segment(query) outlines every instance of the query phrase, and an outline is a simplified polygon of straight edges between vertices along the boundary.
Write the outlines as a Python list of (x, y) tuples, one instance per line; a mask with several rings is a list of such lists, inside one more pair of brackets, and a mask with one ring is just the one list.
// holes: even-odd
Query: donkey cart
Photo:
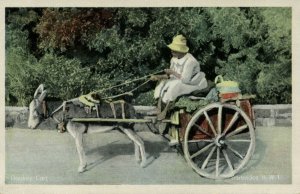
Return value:
[[(254, 117), (252, 107), (250, 103), (251, 96), (240, 96), (237, 98), (232, 98), (228, 100), (210, 103), (204, 106), (194, 108), (197, 110), (188, 113), (184, 107), (171, 112), (170, 117), (159, 122), (155, 116), (146, 116), (142, 119), (130, 119), (122, 118), (118, 119), (110, 118), (73, 118), (72, 121), (77, 122), (110, 122), (129, 123), (133, 122), (138, 123), (145, 123), (153, 130), (154, 126), (158, 126), (157, 132), (161, 134), (173, 134), (173, 138), (176, 138), (178, 142), (177, 147), (181, 149), (188, 164), (193, 168), (195, 172), (204, 177), (212, 179), (223, 179), (232, 177), (243, 169), (250, 159), (254, 152), (255, 144)], [(197, 100), (198, 102), (203, 99)]]
[[(45, 99), (47, 92), (42, 84), (37, 88), (32, 101), (29, 106), (29, 112), (28, 127), (35, 128), (41, 123), (47, 120), (54, 121), (64, 132), (66, 129), (75, 140), (77, 151), (79, 156), (80, 164), (78, 168), (78, 172), (85, 172), (87, 165), (85, 153), (82, 142), (84, 133), (105, 132), (118, 128), (132, 140), (135, 146), (135, 156), (137, 161), (141, 163), (141, 167), (147, 165), (147, 160), (143, 140), (134, 132), (132, 123), (143, 123), (147, 124), (152, 132), (159, 133), (164, 136), (169, 135), (173, 141), (175, 138), (176, 145), (182, 152), (188, 164), (192, 167), (195, 172), (204, 177), (214, 179), (223, 179), (232, 177), (244, 169), (254, 152), (255, 145), (254, 116), (250, 100), (255, 96), (249, 95), (241, 95), (236, 83), (229, 81), (225, 82), (222, 80), (221, 84), (217, 84), (216, 88), (210, 89), (205, 98), (201, 97), (190, 96), (180, 97), (172, 109), (170, 109), (167, 119), (162, 120), (158, 120), (156, 116), (150, 115), (140, 118), (136, 118), (133, 106), (122, 100), (114, 101), (106, 101), (95, 103), (93, 107), (84, 101), (88, 96), (84, 95), (80, 97), (67, 101), (53, 111), (48, 110)], [(75, 104), (87, 104), (90, 108), (89, 114), (81, 107)], [(227, 89), (234, 89), (236, 93), (228, 93)], [(212, 93), (216, 93), (212, 99), (207, 97)], [(148, 80), (142, 84), (148, 83)], [(219, 92), (211, 92), (214, 90)]]

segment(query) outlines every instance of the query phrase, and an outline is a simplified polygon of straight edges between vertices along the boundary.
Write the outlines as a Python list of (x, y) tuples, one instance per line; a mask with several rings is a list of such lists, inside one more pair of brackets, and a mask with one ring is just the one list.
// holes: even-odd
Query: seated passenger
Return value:
[[(157, 119), (160, 120), (164, 119), (171, 102), (175, 101), (177, 97), (187, 94), (189, 94), (194, 91), (203, 89), (207, 87), (207, 81), (205, 77), (205, 73), (200, 71), (200, 66), (196, 59), (189, 53), (188, 54), (189, 49), (186, 43), (186, 38), (182, 35), (178, 35), (173, 38), (173, 42), (167, 46), (171, 49), (172, 58), (170, 68), (165, 70), (166, 75), (155, 75), (151, 76), (150, 80), (160, 81), (160, 82), (155, 89), (154, 96), (155, 99), (158, 99), (158, 111), (159, 113)], [(166, 105), (163, 111), (161, 111), (161, 102), (165, 103)]]

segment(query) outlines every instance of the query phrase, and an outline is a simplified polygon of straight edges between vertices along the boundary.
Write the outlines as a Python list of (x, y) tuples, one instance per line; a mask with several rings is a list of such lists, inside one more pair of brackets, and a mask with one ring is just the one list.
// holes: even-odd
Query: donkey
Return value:
[[(118, 104), (114, 107), (114, 113), (112, 113), (111, 104), (105, 102), (101, 103), (99, 108), (100, 112), (95, 115), (95, 113), (87, 113), (84, 108), (77, 105), (79, 101), (76, 98), (65, 102), (50, 113), (46, 112), (48, 111), (46, 105), (45, 98), (47, 94), (47, 90), (44, 89), (44, 85), (42, 84), (35, 90), (34, 97), (29, 106), (28, 128), (34, 129), (38, 127), (38, 125), (51, 118), (59, 126), (61, 131), (67, 130), (71, 136), (75, 139), (75, 142), (80, 163), (78, 168), (78, 172), (83, 172), (86, 170), (87, 164), (85, 152), (83, 148), (83, 133), (88, 133), (86, 134), (101, 132), (107, 132), (112, 130), (117, 129), (127, 135), (128, 138), (133, 141), (135, 149), (135, 157), (138, 163), (144, 168), (147, 164), (147, 160), (143, 141), (137, 134), (134, 130), (134, 123), (117, 123), (113, 122), (107, 123), (86, 123), (74, 122), (69, 118), (76, 117), (98, 117), (100, 113), (100, 118), (122, 118), (123, 115), (127, 118), (136, 118), (135, 110), (132, 105), (125, 103), (125, 108)], [(125, 115), (123, 111), (121, 109), (125, 110)]]

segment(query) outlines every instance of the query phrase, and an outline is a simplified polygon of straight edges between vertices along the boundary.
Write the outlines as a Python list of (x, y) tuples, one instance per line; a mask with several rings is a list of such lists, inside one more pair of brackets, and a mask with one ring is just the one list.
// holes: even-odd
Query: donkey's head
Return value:
[(36, 90), (34, 94), (34, 98), (31, 102), (29, 106), (29, 112), (28, 123), (28, 127), (32, 129), (36, 128), (42, 121), (45, 116), (46, 112), (46, 109), (44, 99), (46, 96), (47, 92), (48, 91), (44, 90), (44, 86), (42, 83)]

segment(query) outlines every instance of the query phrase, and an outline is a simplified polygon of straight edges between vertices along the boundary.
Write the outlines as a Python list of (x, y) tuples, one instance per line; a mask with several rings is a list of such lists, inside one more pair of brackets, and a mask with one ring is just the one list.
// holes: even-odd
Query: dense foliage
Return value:
[[(225, 79), (239, 81), (243, 93), (251, 93), (257, 95), (256, 103), (291, 103), (291, 8), (285, 8), (12, 8), (6, 8), (6, 103), (26, 106), (39, 83), (44, 83), (48, 89), (51, 97), (62, 99), (69, 99), (94, 90), (99, 90), (159, 71), (169, 66), (170, 53), (166, 45), (170, 43), (174, 35), (181, 33), (187, 37), (190, 51), (201, 64), (201, 69), (206, 72), (208, 78), (213, 80), (216, 75), (222, 74)], [(156, 83), (150, 82), (134, 93), (135, 104), (153, 104), (152, 94)], [(141, 84), (143, 80), (121, 87), (106, 91), (103, 95), (111, 95), (127, 91)]]

